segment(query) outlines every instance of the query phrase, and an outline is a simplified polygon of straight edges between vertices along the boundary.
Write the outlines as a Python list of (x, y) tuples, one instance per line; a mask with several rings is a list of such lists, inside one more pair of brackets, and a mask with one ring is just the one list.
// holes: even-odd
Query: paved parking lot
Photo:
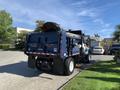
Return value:
[[(68, 76), (62, 76), (56, 75), (40, 72), (39, 72), (36, 70), (29, 69), (27, 66), (27, 57), (23, 52), (15, 51), (0, 51), (0, 90), (55, 90), (57, 89), (80, 71), (78, 69), (75, 69), (74, 73), (72, 75)], [(98, 56), (95, 55), (90, 57), (92, 58), (90, 59), (95, 60), (111, 60), (112, 58), (112, 56), (102, 56), (104, 55)]]

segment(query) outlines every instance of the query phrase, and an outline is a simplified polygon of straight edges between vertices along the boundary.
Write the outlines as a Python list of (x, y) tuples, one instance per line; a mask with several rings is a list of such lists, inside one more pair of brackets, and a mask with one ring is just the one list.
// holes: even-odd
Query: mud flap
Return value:
[(33, 68), (33, 70), (36, 66), (36, 61), (34, 56), (28, 56), (28, 66), (29, 68)]
[(53, 71), (56, 75), (57, 74), (63, 75), (64, 73), (64, 63), (62, 59), (57, 58), (53, 60), (54, 64), (53, 67)]

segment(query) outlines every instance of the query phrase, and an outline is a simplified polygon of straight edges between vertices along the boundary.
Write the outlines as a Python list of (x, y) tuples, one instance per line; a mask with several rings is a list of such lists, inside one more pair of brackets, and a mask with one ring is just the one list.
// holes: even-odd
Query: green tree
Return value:
[(36, 21), (37, 25), (35, 26), (37, 26), (35, 30), (35, 32), (39, 32), (49, 30), (59, 31), (60, 29), (60, 25), (55, 22), (47, 22), (39, 20)]
[(100, 37), (100, 35), (98, 34), (94, 34), (95, 37)]
[(0, 13), (0, 42), (2, 43), (6, 43), (7, 42), (8, 43), (12, 41), (14, 40), (12, 39), (14, 39), (16, 35), (16, 31), (15, 30), (12, 26), (12, 20), (13, 22), (11, 15), (4, 10), (1, 10)]
[(36, 27), (35, 32), (39, 32), (42, 31), (42, 27), (45, 22), (46, 21), (41, 20), (37, 20), (36, 23)]
[(26, 31), (20, 31), (22, 32), (18, 33), (17, 38), (15, 45), (15, 48), (18, 49), (23, 50), (25, 46), (26, 35), (30, 32)]
[(116, 29), (113, 34), (113, 40), (118, 41), (116, 42), (120, 42), (120, 25), (118, 25), (117, 24)]
[(20, 31), (22, 32), (18, 33), (18, 39), (24, 41), (25, 41), (26, 37), (26, 35), (30, 32), (26, 31)]

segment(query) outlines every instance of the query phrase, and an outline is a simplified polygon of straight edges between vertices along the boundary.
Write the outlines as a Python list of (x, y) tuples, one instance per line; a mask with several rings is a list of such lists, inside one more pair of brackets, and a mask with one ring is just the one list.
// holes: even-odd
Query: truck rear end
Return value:
[(58, 41), (57, 32), (44, 32), (46, 33), (42, 32), (40, 33), (30, 33), (32, 34), (28, 35), (26, 45), (26, 54), (34, 54), (32, 55), (36, 54), (40, 55), (43, 54), (44, 56), (44, 54), (48, 55), (46, 54), (55, 55), (58, 53)]
[(32, 33), (27, 36), (26, 45), (25, 55), (26, 53), (28, 56), (28, 66), (31, 68), (36, 68), (41, 70), (42, 69), (47, 70), (51, 70), (53, 66), (53, 61), (55, 58), (59, 58), (59, 32), (55, 32), (54, 31), (50, 32), (42, 32)]
[(45, 31), (39, 32), (35, 32), (31, 33), (27, 36), (26, 41), (25, 54), (28, 55), (28, 67), (33, 68), (37, 68), (38, 70), (42, 70), (53, 71), (54, 73), (61, 74), (69, 75), (73, 73), (74, 69), (76, 63), (80, 63), (78, 62), (83, 59), (80, 57), (83, 55), (82, 52), (82, 35), (81, 31), (68, 31), (68, 32), (63, 30), (59, 28), (54, 27), (54, 28), (48, 23), (49, 24), (45, 25), (44, 26)]

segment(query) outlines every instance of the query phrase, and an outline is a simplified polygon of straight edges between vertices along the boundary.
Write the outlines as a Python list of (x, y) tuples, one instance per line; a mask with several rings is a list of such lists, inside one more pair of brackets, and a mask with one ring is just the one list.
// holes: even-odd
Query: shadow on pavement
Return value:
[[(6, 65), (0, 66), (0, 73), (7, 73), (14, 74), (26, 77), (33, 77), (38, 76), (42, 78), (50, 79), (52, 78), (47, 77), (39, 76), (40, 74), (45, 73), (53, 75), (62, 76), (64, 75), (60, 75), (52, 72), (46, 72), (40, 71), (33, 69), (28, 68), (27, 63), (28, 62), (22, 61), (18, 63), (15, 63)], [(96, 62), (93, 60), (91, 60), (89, 64), (83, 64), (80, 68), (80, 69), (84, 69), (90, 66), (94, 63)]]
[(28, 68), (27, 63), (27, 62), (22, 61), (22, 62), (11, 64), (6, 65), (2, 66), (0, 66), (0, 73), (4, 73), (4, 72), (18, 75), (26, 77), (33, 77), (37, 76), (43, 72), (40, 72), (33, 69)]

